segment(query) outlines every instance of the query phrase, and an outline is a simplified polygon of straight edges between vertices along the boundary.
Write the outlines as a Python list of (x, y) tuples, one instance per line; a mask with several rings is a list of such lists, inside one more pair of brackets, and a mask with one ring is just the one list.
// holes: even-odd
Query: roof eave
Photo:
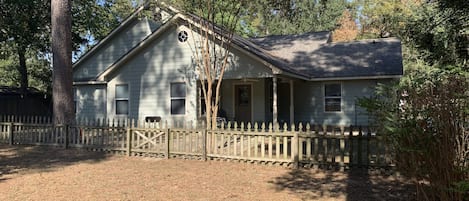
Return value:
[(345, 77), (337, 77), (319, 78), (311, 78), (308, 80), (313, 81), (328, 81), (347, 80), (362, 80), (381, 79), (398, 79), (402, 77), (404, 75), (376, 75), (374, 76), (363, 76)]
[(137, 53), (139, 52), (139, 50), (146, 46), (153, 41), (153, 39), (157, 37), (167, 30), (172, 24), (172, 22), (177, 21), (175, 20), (179, 19), (181, 14), (177, 14), (174, 16), (159, 28), (158, 30), (151, 34), (149, 36), (136, 46), (127, 53), (116, 62), (110, 66), (96, 77), (96, 80), (100, 81), (104, 81), (106, 76), (107, 76), (111, 73), (121, 65), (125, 63), (130, 59)]
[(141, 11), (145, 9), (146, 5), (142, 5), (144, 6), (139, 7), (135, 12), (128, 17), (116, 28), (104, 38), (101, 40), (93, 47), (82, 56), (73, 64), (72, 68), (74, 68), (82, 63), (88, 58), (92, 56), (94, 52), (100, 48), (110, 40), (124, 28), (137, 18), (137, 16)]
[(78, 82), (73, 82), (73, 86), (88, 85), (105, 85), (108, 83), (105, 81), (76, 81)]
[(301, 79), (307, 80), (309, 78), (306, 76), (300, 75), (293, 73), (285, 71), (261, 58), (242, 47), (233, 43), (232, 42), (232, 47), (233, 47), (247, 55), (259, 62), (263, 64), (272, 70), (272, 75), (281, 74), (296, 78)]

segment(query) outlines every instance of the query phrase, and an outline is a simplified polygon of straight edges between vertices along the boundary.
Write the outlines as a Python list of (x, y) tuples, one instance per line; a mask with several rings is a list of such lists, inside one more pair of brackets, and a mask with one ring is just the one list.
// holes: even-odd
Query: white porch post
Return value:
[(295, 124), (294, 119), (295, 121), (294, 116), (294, 85), (293, 80), (290, 80), (290, 84), (289, 82), (290, 88), (290, 124)]
[(272, 107), (273, 113), (273, 125), (275, 126), (278, 121), (277, 98), (277, 78), (274, 74), (273, 81), (273, 109)]

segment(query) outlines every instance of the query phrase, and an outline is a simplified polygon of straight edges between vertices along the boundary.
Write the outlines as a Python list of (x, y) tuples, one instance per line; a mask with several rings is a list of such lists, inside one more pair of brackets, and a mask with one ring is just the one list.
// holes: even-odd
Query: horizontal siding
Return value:
[(106, 92), (106, 86), (101, 86), (89, 85), (87, 86), (76, 86), (75, 98), (76, 104), (76, 114), (77, 118), (85, 118), (90, 119), (105, 118), (107, 117), (106, 100), (107, 93)]
[(232, 51), (232, 57), (230, 57), (230, 66), (226, 69), (224, 77), (226, 79), (233, 79), (254, 78), (261, 78), (272, 77), (272, 70), (266, 66), (262, 63), (245, 54), (238, 50), (233, 48)]
[(257, 81), (246, 81), (234, 80), (225, 80), (222, 82), (221, 95), (222, 95), (221, 102), (221, 107), (226, 113), (229, 121), (235, 120), (235, 118), (234, 87), (235, 85), (250, 84), (252, 85), (252, 120), (255, 122), (262, 122), (266, 121), (265, 116), (265, 86), (265, 79), (257, 79)]
[[(169, 123), (196, 120), (196, 84), (195, 75), (191, 69), (191, 51), (177, 40), (177, 32), (176, 28), (172, 28), (156, 39), (147, 47), (141, 50), (137, 55), (122, 66), (109, 77), (108, 89), (110, 93), (108, 100), (109, 115), (115, 114), (115, 98), (114, 88), (116, 84), (129, 84), (130, 94), (130, 111), (129, 118), (137, 118), (142, 119), (148, 116), (160, 116), (165, 121)], [(182, 82), (186, 83), (186, 115), (170, 115), (170, 84), (173, 82)]]
[[(110, 115), (115, 114), (114, 93), (115, 84), (128, 83), (130, 88), (130, 113), (128, 117), (133, 118), (143, 118), (147, 116), (159, 116), (171, 123), (172, 122), (197, 120), (197, 111), (198, 105), (196, 85), (199, 82), (196, 77), (194, 65), (192, 59), (193, 53), (191, 48), (193, 44), (192, 38), (194, 33), (188, 30), (187, 27), (175, 27), (169, 29), (153, 41), (133, 58), (128, 61), (116, 71), (109, 76), (108, 93), (108, 112)], [(268, 76), (272, 76), (270, 70), (258, 62), (249, 57), (243, 56), (241, 52), (234, 51), (232, 56), (233, 62), (236, 60), (236, 66), (227, 71), (224, 78), (231, 78), (227, 75), (234, 75), (239, 76), (243, 72), (254, 72), (253, 76), (259, 75)], [(170, 115), (170, 82), (185, 82), (187, 91), (186, 102), (186, 115)], [(254, 83), (253, 92), (257, 96), (254, 102), (253, 119), (256, 121), (263, 121), (265, 116), (264, 113), (264, 84), (262, 80)], [(184, 43), (179, 42), (177, 37), (179, 30), (186, 30), (189, 34), (189, 40)], [(224, 82), (224, 87), (227, 86), (229, 91), (226, 92), (232, 99), (233, 85)], [(226, 104), (232, 105), (232, 101)]]
[[(224, 79), (232, 79), (255, 78), (259, 78), (272, 77), (272, 70), (267, 66), (258, 60), (250, 56), (234, 47), (230, 49), (230, 55), (228, 60), (229, 64), (225, 70)], [(200, 44), (196, 41), (203, 39), (198, 33), (190, 31), (188, 27), (184, 26), (180, 26), (178, 30), (186, 30), (189, 35), (189, 38), (186, 44), (189, 50), (197, 46), (199, 46), (195, 44)], [(221, 46), (216, 46), (217, 50)]]
[[(177, 38), (178, 32), (183, 29), (188, 30), (187, 27), (178, 27), (174, 26), (163, 33), (146, 47), (142, 49), (132, 58), (107, 77), (108, 84), (106, 90), (108, 94), (103, 97), (107, 100), (107, 104), (95, 104), (95, 95), (79, 104), (87, 107), (81, 111), (82, 115), (91, 117), (94, 111), (99, 111), (95, 116), (108, 113), (108, 117), (143, 118), (147, 116), (159, 116), (170, 123), (181, 121), (187, 121), (196, 120), (198, 103), (196, 86), (198, 81), (195, 73), (192, 59), (193, 53), (190, 47), (191, 38), (195, 37), (192, 31), (188, 31), (190, 39), (185, 43), (179, 42)], [(365, 125), (369, 122), (368, 117), (362, 108), (356, 107), (357, 97), (368, 96), (374, 93), (372, 89), (376, 84), (376, 80), (360, 80), (358, 81), (342, 81), (343, 92), (342, 97), (342, 112), (334, 113), (328, 113), (324, 112), (323, 82), (294, 81), (295, 122), (309, 122), (315, 124), (330, 124), (349, 125), (354, 124)], [(221, 106), (226, 112), (229, 120), (234, 120), (234, 84), (252, 83), (253, 89), (253, 121), (265, 121), (271, 115), (266, 115), (266, 111), (270, 109), (268, 96), (266, 92), (268, 81), (262, 78), (273, 77), (270, 69), (260, 62), (233, 48), (231, 59), (232, 66), (227, 70), (223, 81)], [(170, 115), (170, 86), (172, 82), (186, 82), (186, 115)], [(116, 84), (128, 84), (130, 89), (129, 106), (130, 115), (126, 116), (115, 116), (115, 88)], [(99, 53), (92, 59), (94, 63), (83, 63), (90, 66), (95, 65), (99, 68), (83, 68), (88, 70), (88, 74), (75, 71), (75, 77), (97, 75), (98, 71), (103, 69), (115, 60), (106, 58), (117, 58), (115, 54), (109, 55)], [(104, 48), (119, 49), (116, 53), (130, 47), (125, 45), (134, 43), (130, 40), (128, 44), (117, 42)], [(138, 23), (134, 25), (136, 31), (129, 32), (143, 37), (145, 26)], [(247, 81), (242, 78), (259, 78), (258, 81)], [(91, 69), (97, 70), (90, 73)], [(100, 112), (103, 107), (105, 112)], [(118, 40), (127, 39), (124, 37)]]
[[(298, 122), (308, 122), (314, 124), (352, 125), (368, 125), (370, 120), (365, 110), (357, 105), (357, 99), (360, 97), (371, 96), (373, 93), (377, 82), (374, 80), (361, 80), (357, 81), (348, 81), (326, 82), (295, 82), (295, 120)], [(323, 87), (325, 83), (342, 83), (342, 112), (324, 112), (324, 91)]]
[(120, 32), (109, 41), (94, 52), (92, 56), (88, 58), (74, 68), (74, 74), (73, 76), (74, 80), (78, 80), (85, 79), (94, 78), (102, 72), (125, 54), (146, 37), (154, 30), (158, 27), (157, 24), (150, 22), (144, 18), (140, 20), (136, 19), (129, 25)]

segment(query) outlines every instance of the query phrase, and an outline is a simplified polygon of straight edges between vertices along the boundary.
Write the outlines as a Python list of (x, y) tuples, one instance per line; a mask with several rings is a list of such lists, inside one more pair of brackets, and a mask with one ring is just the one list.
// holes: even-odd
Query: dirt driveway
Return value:
[(344, 173), (319, 170), (295, 170), (282, 167), (278, 167), (230, 162), (183, 160), (174, 159), (168, 160), (151, 158), (119, 156), (81, 150), (26, 146), (8, 146), (0, 145), (0, 200), (409, 200), (409, 190), (411, 186), (400, 179), (368, 174), (364, 172), (348, 172)]

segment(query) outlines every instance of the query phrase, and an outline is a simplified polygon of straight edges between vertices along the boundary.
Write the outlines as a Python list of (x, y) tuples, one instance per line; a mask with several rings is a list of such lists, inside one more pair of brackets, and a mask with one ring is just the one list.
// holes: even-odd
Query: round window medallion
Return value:
[(181, 42), (186, 42), (188, 38), (188, 33), (185, 31), (180, 31), (178, 34), (178, 40)]

